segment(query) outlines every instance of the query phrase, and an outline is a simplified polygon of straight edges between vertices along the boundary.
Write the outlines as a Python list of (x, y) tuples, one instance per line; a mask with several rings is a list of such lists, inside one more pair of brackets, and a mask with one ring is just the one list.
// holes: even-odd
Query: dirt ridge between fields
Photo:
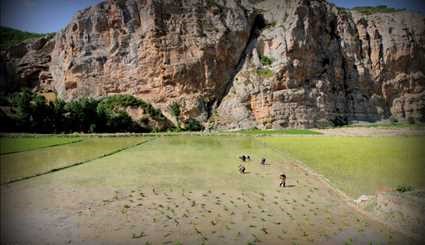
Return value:
[(276, 148), (267, 143), (256, 140), (258, 143), (268, 147), (274, 152), (279, 153), (284, 153), (289, 159), (288, 163), (315, 177), (321, 181), (327, 187), (333, 191), (342, 198), (345, 203), (359, 213), (370, 219), (380, 223), (384, 225), (409, 237), (418, 241), (423, 241), (424, 237), (419, 234), (414, 233), (410, 231), (396, 226), (384, 220), (377, 217), (371, 213), (366, 211), (358, 206), (354, 203), (354, 199), (338, 188), (333, 185), (330, 180), (321, 174), (315, 171), (309, 167), (303, 162), (293, 157), (287, 152)]
[(57, 168), (54, 168), (50, 170), (32, 175), (12, 180), (6, 182), (1, 184), (1, 186), (19, 182), (37, 177), (53, 173), (59, 171), (85, 164), (90, 162), (110, 156), (126, 150), (133, 148), (152, 141), (157, 139), (155, 138), (153, 139), (148, 139), (144, 141), (134, 144), (121, 148), (118, 149), (108, 153), (106, 153), (94, 158), (78, 162), (65, 166)]
[(44, 146), (31, 149), (26, 150), (14, 151), (10, 152), (0, 153), (0, 156), (8, 155), (18, 153), (33, 151), (43, 149), (55, 147), (60, 146), (72, 144), (77, 143), (79, 143), (83, 141), (83, 139), (78, 139), (80, 140), (70, 141), (72, 142), (59, 143), (51, 145)]

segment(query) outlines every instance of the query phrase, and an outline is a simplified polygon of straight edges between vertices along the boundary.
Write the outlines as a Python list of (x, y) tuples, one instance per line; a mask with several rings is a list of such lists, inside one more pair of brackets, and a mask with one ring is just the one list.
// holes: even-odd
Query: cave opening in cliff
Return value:
[(265, 20), (263, 15), (261, 14), (257, 14), (259, 15), (256, 15), (254, 22), (253, 29), (257, 31), (261, 31), (263, 29), (267, 26), (266, 20)]

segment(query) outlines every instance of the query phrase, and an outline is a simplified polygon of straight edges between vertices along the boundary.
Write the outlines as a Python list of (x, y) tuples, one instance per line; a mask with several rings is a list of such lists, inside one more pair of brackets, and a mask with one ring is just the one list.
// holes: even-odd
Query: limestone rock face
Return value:
[(222, 5), (209, 4), (208, 1), (176, 1), (172, 0), (156, 1), (129, 0), (104, 2), (77, 14), (71, 23), (60, 33), (56, 36), (56, 45), (52, 55), (50, 70), (55, 82), (54, 87), (60, 96), (68, 100), (83, 96), (104, 96), (114, 94), (130, 94), (148, 101), (161, 109), (166, 115), (169, 103), (176, 102), (181, 105), (183, 113), (182, 117), (192, 117), (204, 121), (208, 118), (208, 109), (224, 91), (225, 85), (229, 79), (248, 39), (253, 15), (247, 10), (235, 2), (229, 1)]
[(55, 91), (62, 99), (71, 100), (85, 96), (98, 97), (116, 94), (131, 94), (151, 103), (172, 119), (167, 106), (175, 102), (180, 103), (183, 121), (190, 118), (197, 119), (209, 127), (230, 129), (245, 128), (317, 127), (342, 124), (351, 121), (375, 121), (392, 117), (425, 121), (425, 16), (408, 12), (384, 13), (367, 15), (340, 9), (322, 0), (267, 0), (263, 1), (247, 0), (110, 0), (79, 12), (69, 25), (51, 39), (16, 47), (2, 54), (0, 83), (10, 85), (10, 81), (31, 86), (40, 91)]
[[(425, 114), (425, 20), (424, 16), (407, 12), (366, 15), (339, 9), (323, 1), (296, 1), (282, 2), (276, 6), (276, 1), (265, 1), (255, 7), (261, 9), (267, 23), (272, 23), (261, 31), (261, 35), (255, 40), (256, 46), (250, 50), (247, 58), (235, 77), (232, 87), (220, 105), (213, 121), (216, 126), (223, 128), (244, 128), (248, 127), (269, 128), (292, 127), (317, 127), (342, 124), (351, 121), (376, 121), (392, 116), (399, 119), (411, 118), (423, 121)], [(259, 62), (260, 57), (271, 58), (272, 64)]]
[(36, 87), (39, 88), (48, 86), (53, 81), (49, 71), (49, 67), (51, 60), (51, 52), (53, 51), (55, 43), (51, 35), (37, 39), (32, 42), (28, 42), (20, 44), (7, 50), (0, 50), (0, 89), (4, 91), (15, 89), (22, 86)]

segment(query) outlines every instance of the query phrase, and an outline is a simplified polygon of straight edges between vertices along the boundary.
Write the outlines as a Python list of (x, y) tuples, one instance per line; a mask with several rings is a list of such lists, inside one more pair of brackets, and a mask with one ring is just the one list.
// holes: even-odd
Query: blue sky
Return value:
[[(66, 26), (77, 11), (102, 1), (103, 0), (0, 0), (0, 25), (14, 28), (26, 31), (42, 33), (51, 32), (55, 32)], [(425, 14), (425, 0), (327, 0), (334, 3), (338, 6), (349, 8), (356, 6), (368, 6), (385, 5), (397, 8), (405, 8), (411, 10), (419, 11)]]
[(401, 9), (405, 8), (406, 9), (414, 11), (417, 11), (425, 14), (425, 1), (423, 0), (327, 0), (330, 2), (334, 3), (335, 5), (343, 7), (350, 8), (358, 6), (369, 6), (386, 5), (390, 7)]
[(100, 2), (102, 0), (0, 0), (0, 25), (11, 27), (22, 30), (27, 31), (40, 33), (53, 32), (58, 31), (67, 25), (70, 21), (77, 11)]

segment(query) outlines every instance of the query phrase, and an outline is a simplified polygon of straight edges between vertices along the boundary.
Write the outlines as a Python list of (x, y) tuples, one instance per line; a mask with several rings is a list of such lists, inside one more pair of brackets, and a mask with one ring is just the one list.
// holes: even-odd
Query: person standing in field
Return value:
[(280, 186), (281, 187), (286, 187), (286, 175), (282, 173), (280, 176), (280, 181), (281, 179)]

